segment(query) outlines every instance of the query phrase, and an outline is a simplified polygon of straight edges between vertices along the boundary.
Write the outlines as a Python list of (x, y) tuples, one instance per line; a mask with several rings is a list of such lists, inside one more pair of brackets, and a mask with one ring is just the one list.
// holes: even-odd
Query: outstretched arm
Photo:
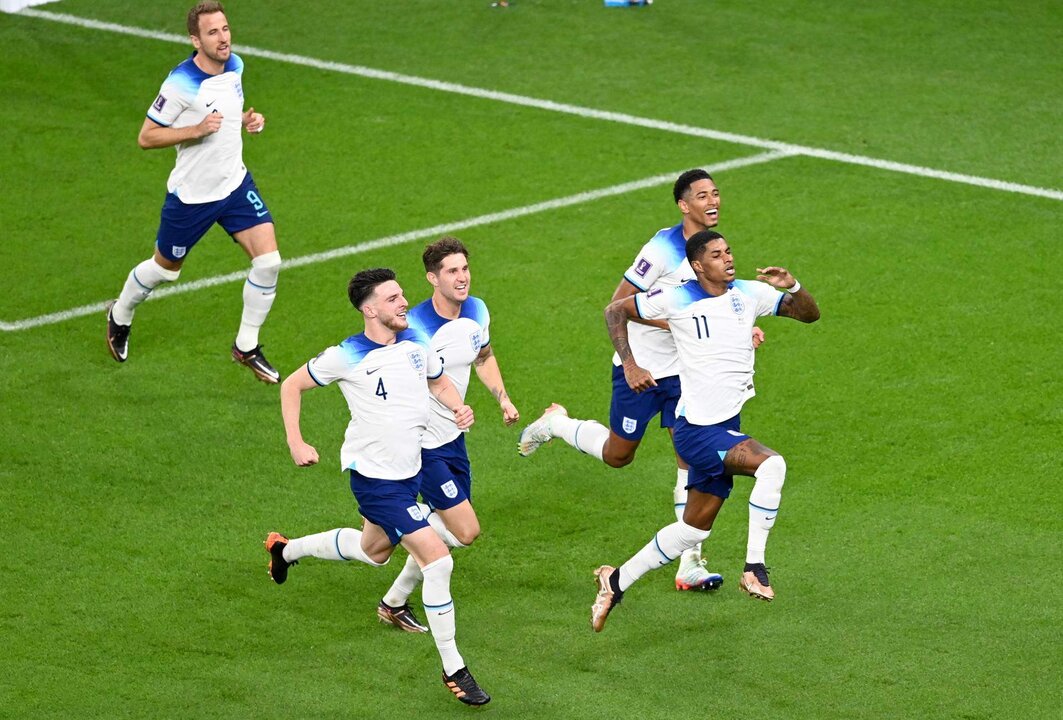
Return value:
[(286, 433), (287, 441), (292, 458), (296, 465), (301, 467), (316, 464), (319, 460), (318, 451), (303, 440), (300, 427), (301, 395), (305, 391), (319, 386), (310, 375), (305, 363), (301, 368), (287, 377), (282, 384), (280, 393), (281, 411)]
[(633, 295), (612, 301), (605, 309), (605, 319), (610, 338), (622, 362), (626, 380), (633, 391), (639, 393), (657, 385), (650, 373), (638, 366), (632, 354), (628, 339), (627, 321), (639, 317)]
[(512, 425), (519, 420), (519, 413), (511, 401), (505, 389), (499, 366), (490, 344), (482, 347), (474, 362), (475, 369), (480, 380), (492, 394), (500, 405), (505, 425)]
[(465, 404), (457, 390), (445, 374), (441, 374), (438, 378), (428, 379), (428, 386), (431, 393), (446, 407), (454, 413), (454, 419), (457, 426), (461, 431), (470, 427), (474, 421), (473, 410), (469, 405)]
[[(817, 303), (810, 293), (801, 286), (789, 271), (782, 267), (771, 266), (764, 268), (757, 268), (758, 274), (757, 279), (766, 282), (779, 289), (787, 291), (779, 308), (778, 315), (788, 317), (807, 323), (812, 323), (820, 318), (820, 313)], [(791, 292), (796, 285), (797, 291)]]

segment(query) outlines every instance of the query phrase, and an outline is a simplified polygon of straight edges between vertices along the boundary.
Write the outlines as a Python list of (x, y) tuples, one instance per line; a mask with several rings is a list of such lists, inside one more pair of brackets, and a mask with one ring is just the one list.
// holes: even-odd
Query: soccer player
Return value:
[[(499, 404), (504, 424), (512, 426), (519, 418), (519, 413), (506, 392), (500, 369), (490, 343), (490, 318), (485, 302), (469, 294), (471, 276), (467, 249), (459, 239), (447, 236), (426, 247), (422, 256), (428, 282), (434, 287), (432, 296), (410, 310), (407, 316), (411, 329), (423, 332), (430, 340), (430, 353), (439, 358), (446, 374), (464, 401), (472, 367)], [(444, 541), (452, 548), (467, 547), (480, 533), (479, 521), (471, 503), (471, 470), (462, 429), (456, 424), (453, 413), (437, 400), (433, 400), (429, 423), (422, 442), (421, 496), (433, 512), (429, 521), (438, 514), (444, 525)], [(427, 628), (416, 619), (407, 601), (423, 576), (414, 556), (410, 556), (401, 572), (377, 607), (378, 617), (408, 632), (427, 632)]]
[[(622, 467), (632, 462), (649, 422), (659, 413), (661, 426), (673, 432), (676, 404), (680, 395), (679, 365), (674, 342), (665, 322), (637, 318), (628, 330), (630, 345), (638, 363), (653, 375), (657, 385), (649, 392), (637, 393), (628, 388), (619, 356), (613, 355), (613, 385), (609, 429), (595, 421), (570, 418), (564, 406), (552, 404), (541, 417), (523, 430), (519, 445), (520, 454), (526, 456), (555, 437), (613, 467)], [(695, 278), (685, 252), (685, 241), (695, 233), (717, 226), (721, 201), (719, 191), (709, 172), (693, 168), (681, 174), (673, 185), (673, 197), (682, 216), (680, 224), (661, 230), (644, 245), (615, 290), (612, 302), (649, 290), (680, 285)], [(707, 570), (699, 543), (682, 554), (675, 580), (677, 590), (715, 590), (724, 582), (721, 575)], [(682, 519), (687, 498), (688, 467), (677, 452), (677, 475), (673, 496), (675, 517)], [(761, 331), (754, 327), (754, 348), (764, 339)]]
[(297, 466), (315, 465), (319, 458), (316, 449), (304, 441), (300, 427), (302, 393), (337, 381), (352, 413), (341, 451), (342, 469), (349, 471), (351, 488), (364, 521), (361, 531), (345, 527), (290, 540), (278, 532), (269, 532), (264, 545), (271, 556), (268, 573), (277, 584), (285, 583), (290, 566), (306, 555), (329, 560), (357, 560), (376, 567), (386, 563), (399, 542), (416, 561), (423, 576), (422, 600), (443, 667), (443, 681), (459, 700), (470, 705), (484, 705), (491, 699), (474, 680), (456, 646), (454, 606), (450, 590), (453, 562), (447, 546), (417, 503), (421, 474), (421, 442), (430, 418), (429, 393), (447, 408), (456, 427), (464, 430), (473, 423), (473, 412), (443, 373), (442, 360), (430, 350), (427, 336), (408, 326), (406, 300), (392, 270), (380, 268), (358, 272), (348, 284), (349, 301), (364, 315), (365, 331), (327, 349), (293, 373), (281, 385), (281, 407), (290, 453)]
[(252, 265), (243, 289), (243, 313), (231, 353), (234, 360), (250, 368), (257, 378), (267, 383), (278, 383), (280, 376), (263, 355), (258, 335), (274, 301), (281, 262), (272, 217), (242, 159), (242, 130), (259, 134), (264, 129), (265, 118), (253, 108), (243, 111), (243, 60), (231, 50), (231, 31), (221, 3), (203, 1), (191, 9), (186, 21), (194, 52), (169, 74), (148, 111), (137, 141), (144, 150), (176, 146), (176, 165), (169, 177), (153, 256), (132, 269), (118, 298), (107, 306), (107, 343), (111, 354), (118, 363), (127, 361), (130, 329), (136, 307), (148, 298), (157, 285), (177, 280), (187, 255), (213, 224), (218, 223), (249, 256)]
[(679, 286), (655, 289), (612, 302), (604, 312), (611, 339), (622, 361), (626, 381), (635, 392), (649, 391), (657, 385), (652, 372), (637, 365), (629, 343), (628, 320), (635, 318), (666, 319), (678, 349), (682, 393), (676, 412), (674, 440), (676, 450), (689, 466), (688, 500), (682, 519), (660, 530), (648, 544), (619, 568), (603, 565), (595, 571), (598, 590), (591, 617), (592, 629), (600, 633), (608, 616), (628, 588), (645, 573), (669, 563), (689, 547), (708, 539), (714, 520), (733, 485), (733, 475), (747, 475), (756, 478), (750, 497), (746, 564), (740, 582), (741, 589), (753, 597), (769, 601), (774, 597), (765, 565), (765, 545), (778, 513), (787, 466), (781, 455), (740, 431), (740, 412), (745, 402), (754, 395), (754, 349), (749, 334), (757, 317), (773, 314), (811, 323), (821, 316), (815, 300), (784, 267), (758, 268), (757, 281), (736, 280), (732, 250), (719, 232), (701, 231), (686, 242), (686, 254), (697, 279)]

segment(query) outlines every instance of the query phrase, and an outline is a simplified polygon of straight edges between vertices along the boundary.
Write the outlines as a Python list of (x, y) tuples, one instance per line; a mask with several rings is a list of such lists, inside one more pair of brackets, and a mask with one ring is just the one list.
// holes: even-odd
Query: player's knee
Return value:
[(603, 461), (610, 466), (616, 468), (620, 468), (629, 464), (634, 460), (635, 454), (635, 449), (623, 450), (617, 450), (611, 447), (608, 441), (603, 449)]
[[(151, 258), (134, 270), (138, 282), (148, 287), (153, 287), (165, 282), (174, 282), (179, 278), (182, 268), (178, 265), (172, 269), (162, 266), (156, 258)], [(143, 279), (139, 276), (143, 274)], [(137, 273), (138, 270), (142, 272)]]
[(383, 550), (365, 551), (366, 557), (370, 560), (372, 564), (378, 567), (381, 566), (386, 565), (390, 559), (393, 549), (394, 548), (388, 548)]
[(477, 522), (469, 526), (457, 528), (453, 532), (453, 536), (464, 546), (469, 546), (480, 536), (480, 528)]
[(787, 468), (785, 460), (781, 455), (771, 455), (761, 463), (757, 470), (755, 475), (757, 479), (769, 482), (781, 489), (785, 481), (786, 472)]
[(248, 278), (251, 282), (263, 287), (274, 287), (277, 283), (280, 269), (282, 265), (282, 259), (279, 251), (274, 251), (254, 257), (251, 261), (252, 268)]
[(702, 542), (709, 537), (711, 530), (698, 528), (685, 522), (679, 522), (679, 538), (686, 547), (692, 547), (698, 543)]

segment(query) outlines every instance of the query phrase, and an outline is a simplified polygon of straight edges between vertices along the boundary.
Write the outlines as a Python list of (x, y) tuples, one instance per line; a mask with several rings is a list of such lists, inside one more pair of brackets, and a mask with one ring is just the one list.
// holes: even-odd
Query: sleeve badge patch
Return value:
[(641, 277), (645, 277), (646, 273), (652, 268), (652, 264), (644, 258), (640, 258), (635, 267), (635, 273)]
[(153, 104), (153, 108), (157, 111), (161, 112), (167, 101), (167, 99), (160, 93)]

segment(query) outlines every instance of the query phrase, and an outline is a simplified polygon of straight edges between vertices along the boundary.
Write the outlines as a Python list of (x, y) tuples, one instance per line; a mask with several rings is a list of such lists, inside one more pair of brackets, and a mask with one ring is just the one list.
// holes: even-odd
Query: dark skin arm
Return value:
[[(787, 293), (784, 297), (778, 311), (778, 316), (789, 317), (807, 323), (812, 323), (820, 318), (820, 311), (815, 300), (807, 290), (801, 288), (795, 293)], [(757, 279), (768, 283), (781, 290), (787, 290), (793, 287), (797, 281), (785, 268), (773, 266), (763, 268), (757, 268)]]

